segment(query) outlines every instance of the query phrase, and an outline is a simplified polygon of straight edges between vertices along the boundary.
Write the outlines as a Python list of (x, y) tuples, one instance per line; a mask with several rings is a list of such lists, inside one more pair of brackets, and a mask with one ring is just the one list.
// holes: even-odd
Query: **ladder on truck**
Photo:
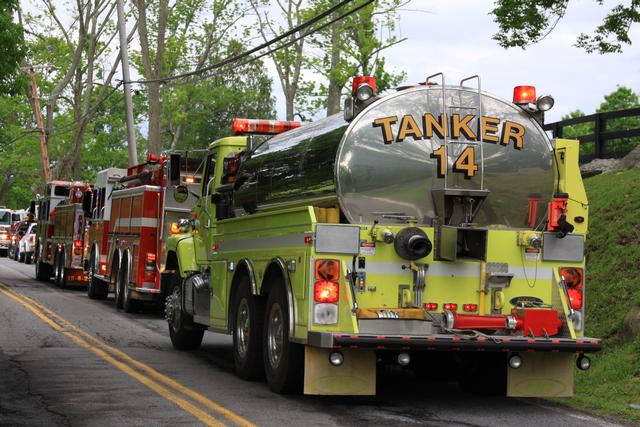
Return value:
[[(442, 117), (446, 118), (444, 129), (443, 142), (445, 149), (445, 160), (446, 164), (444, 169), (443, 186), (432, 189), (432, 197), (440, 220), (444, 221), (444, 225), (451, 225), (455, 220), (460, 224), (471, 224), (480, 207), (489, 193), (484, 184), (484, 149), (482, 141), (483, 130), (482, 117), (482, 101), (481, 80), (479, 75), (474, 75), (461, 80), (458, 87), (458, 105), (447, 105), (447, 91), (444, 73), (440, 72), (426, 77), (425, 84), (428, 88), (437, 85), (433, 80), (438, 77), (441, 91), (441, 108)], [(454, 153), (454, 158), (465, 150), (460, 147), (465, 147), (474, 146), (474, 163), (479, 165), (478, 178), (470, 181), (473, 185), (460, 186), (452, 183), (453, 179), (449, 174), (454, 164), (450, 165), (451, 153)], [(450, 137), (451, 127), (451, 112), (457, 110), (470, 110), (474, 111), (477, 135), (475, 141), (466, 139), (453, 141)], [(463, 93), (464, 83), (473, 80), (477, 80), (477, 106), (469, 105), (463, 105)], [(430, 105), (428, 98), (431, 91), (427, 91), (427, 105)], [(479, 162), (475, 162), (476, 153), (479, 153)]]

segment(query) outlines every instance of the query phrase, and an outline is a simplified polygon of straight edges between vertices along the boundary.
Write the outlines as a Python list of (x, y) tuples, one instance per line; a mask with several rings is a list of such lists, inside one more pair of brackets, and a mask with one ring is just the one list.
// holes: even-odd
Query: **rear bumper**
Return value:
[(509, 351), (532, 352), (570, 352), (574, 353), (595, 352), (602, 350), (602, 343), (600, 339), (590, 338), (571, 339), (565, 338), (538, 338), (497, 336), (468, 338), (449, 335), (407, 336), (391, 335), (383, 336), (379, 335), (361, 334), (347, 335), (329, 332), (322, 332), (310, 331), (308, 335), (307, 344), (315, 347), (336, 349), (345, 348), (388, 350), (444, 351)]

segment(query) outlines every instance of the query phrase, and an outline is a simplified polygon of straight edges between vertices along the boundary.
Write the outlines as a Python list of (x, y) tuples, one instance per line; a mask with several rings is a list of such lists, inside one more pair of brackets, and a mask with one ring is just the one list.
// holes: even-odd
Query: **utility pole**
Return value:
[(123, 0), (117, 0), (117, 11), (120, 45), (120, 54), (122, 67), (125, 108), (127, 132), (128, 144), (128, 154), (129, 166), (133, 166), (137, 164), (137, 159), (136, 138), (134, 124), (133, 109), (130, 78), (128, 54), (128, 45), (125, 13)]
[(34, 113), (39, 131), (40, 137), (41, 158), (43, 177), (45, 184), (51, 180), (51, 172), (49, 166), (49, 161), (47, 140), (41, 113), (41, 108), (34, 66), (29, 67), (24, 69), (29, 75), (31, 79), (32, 93), (33, 105)]

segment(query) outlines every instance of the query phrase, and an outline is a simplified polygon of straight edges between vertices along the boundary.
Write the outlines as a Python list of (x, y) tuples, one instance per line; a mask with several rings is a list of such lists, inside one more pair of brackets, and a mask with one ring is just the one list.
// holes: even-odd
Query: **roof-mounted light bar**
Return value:
[(239, 135), (260, 134), (273, 135), (278, 134), (297, 128), (301, 126), (301, 122), (289, 121), (261, 120), (262, 119), (245, 119), (237, 118), (233, 120), (232, 127), (232, 131), (233, 135)]

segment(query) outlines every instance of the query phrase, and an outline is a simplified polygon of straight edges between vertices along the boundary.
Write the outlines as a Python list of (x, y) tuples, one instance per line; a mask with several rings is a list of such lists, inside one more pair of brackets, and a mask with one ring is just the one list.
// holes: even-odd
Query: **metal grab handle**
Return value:
[(445, 81), (445, 77), (444, 73), (440, 72), (439, 73), (433, 74), (427, 77), (425, 81), (425, 84), (428, 88), (429, 82), (432, 78), (440, 76), (441, 77), (442, 105), (442, 116), (444, 131), (444, 136), (445, 156), (446, 165), (444, 179), (444, 188), (447, 188), (448, 174), (448, 168), (449, 160), (447, 147), (448, 139), (448, 122), (446, 112), (446, 96)]
[(465, 78), (460, 81), (460, 87), (463, 87), (463, 83), (467, 81), (477, 79), (478, 101), (478, 110), (479, 114), (477, 120), (479, 121), (477, 141), (479, 142), (481, 160), (480, 165), (480, 178), (481, 180), (480, 189), (484, 191), (484, 159), (483, 146), (482, 135), (483, 135), (482, 118), (483, 115), (482, 106), (481, 79), (479, 75), (475, 75)]

